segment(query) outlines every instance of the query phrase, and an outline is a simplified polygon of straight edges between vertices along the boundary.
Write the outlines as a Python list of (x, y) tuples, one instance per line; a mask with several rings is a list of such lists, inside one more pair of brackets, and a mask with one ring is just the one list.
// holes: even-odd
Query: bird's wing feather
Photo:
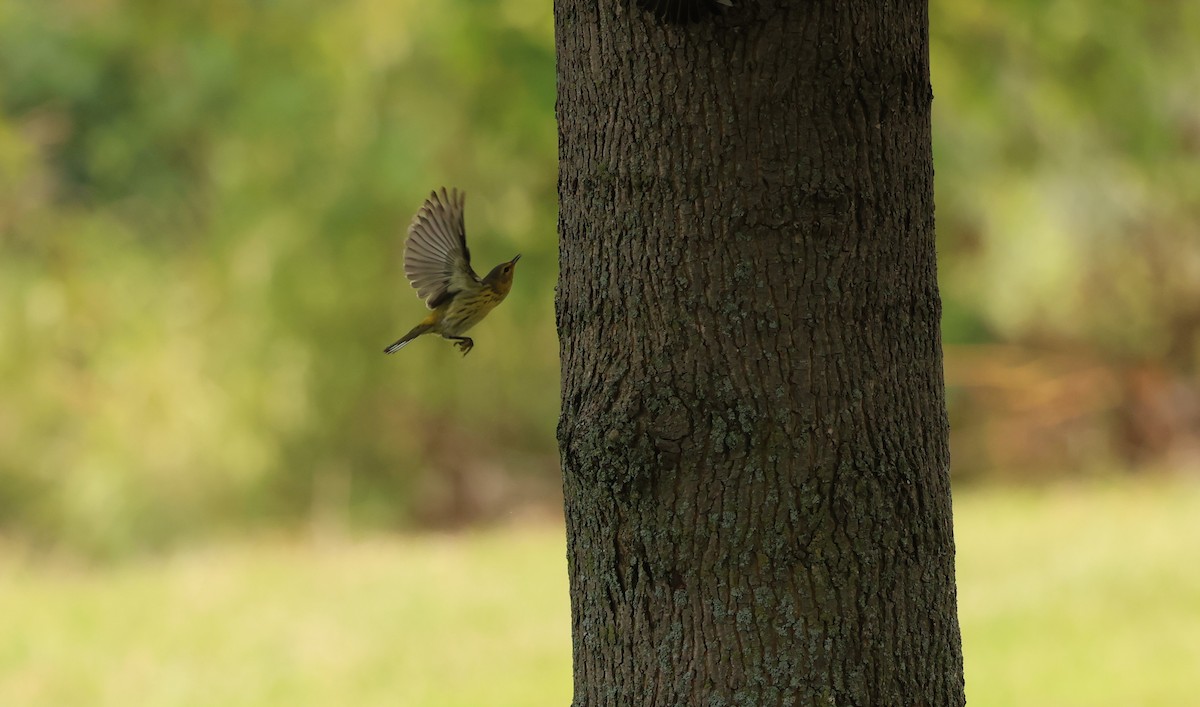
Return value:
[(440, 192), (434, 191), (421, 207), (409, 227), (405, 255), (405, 273), (412, 286), (431, 309), (447, 301), (459, 292), (481, 281), (470, 265), (470, 254), (466, 242), (464, 221), (465, 193), (453, 188), (448, 192), (443, 187)]

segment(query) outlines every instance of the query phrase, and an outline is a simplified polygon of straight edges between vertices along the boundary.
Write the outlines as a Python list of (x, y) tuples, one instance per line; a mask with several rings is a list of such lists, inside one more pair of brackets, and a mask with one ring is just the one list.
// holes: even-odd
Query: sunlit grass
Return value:
[(562, 533), (547, 529), (449, 537), (405, 538), (308, 546), (267, 543), (243, 544), (189, 553), (166, 561), (94, 571), (0, 567), (0, 705), (440, 705), (470, 707), (489, 705), (564, 705), (570, 698), (568, 603)]
[[(562, 706), (570, 703), (569, 618), (562, 529), (546, 527), (459, 535), (315, 543), (247, 542), (189, 551), (171, 558), (85, 569), (0, 555), (0, 705), (265, 705)], [(971, 705), (1189, 705), (1200, 688), (1200, 562), (1200, 484), (1154, 483), (1032, 491), (967, 491), (956, 498), (961, 608)]]
[(960, 605), (969, 702), (974, 706), (1005, 705), (1173, 707), (1195, 703), (1200, 690), (1200, 510), (1200, 484), (1136, 484), (1124, 483), (1103, 487), (1064, 488), (1048, 491), (963, 494), (956, 503)]

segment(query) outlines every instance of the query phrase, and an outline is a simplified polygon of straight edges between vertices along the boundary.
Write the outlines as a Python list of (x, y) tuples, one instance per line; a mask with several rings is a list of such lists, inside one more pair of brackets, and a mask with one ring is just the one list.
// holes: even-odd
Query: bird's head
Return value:
[(507, 294), (511, 288), (516, 264), (521, 257), (519, 254), (511, 260), (497, 265), (484, 277), (484, 284), (493, 288), (502, 294)]

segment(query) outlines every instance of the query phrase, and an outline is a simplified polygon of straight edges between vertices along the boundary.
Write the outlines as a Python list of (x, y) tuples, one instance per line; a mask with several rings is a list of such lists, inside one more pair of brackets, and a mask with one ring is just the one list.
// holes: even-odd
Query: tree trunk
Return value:
[(555, 0), (560, 144), (561, 270), (557, 304), (563, 372), (563, 404), (558, 436), (562, 455), (573, 622), (575, 705), (962, 705), (964, 700), (960, 638), (956, 610), (948, 451), (934, 247), (927, 7), (907, 0), (744, 1), (726, 12), (686, 26), (665, 25), (626, 1)]

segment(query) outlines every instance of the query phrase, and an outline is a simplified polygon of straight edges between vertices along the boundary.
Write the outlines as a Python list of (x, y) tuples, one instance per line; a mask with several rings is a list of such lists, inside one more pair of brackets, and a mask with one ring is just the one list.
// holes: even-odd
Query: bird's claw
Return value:
[(473, 347), (473, 340), (469, 338), (464, 338), (456, 341), (455, 344), (462, 353), (464, 357), (470, 352)]

